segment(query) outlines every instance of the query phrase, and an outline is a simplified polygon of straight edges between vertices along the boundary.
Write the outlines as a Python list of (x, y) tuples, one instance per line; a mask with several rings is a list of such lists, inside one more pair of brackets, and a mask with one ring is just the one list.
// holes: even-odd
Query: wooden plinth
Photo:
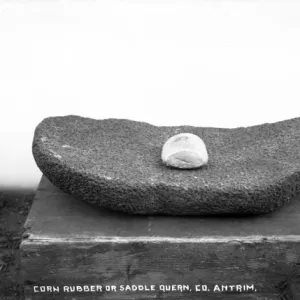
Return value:
[(65, 299), (69, 300), (84, 299), (198, 299), (250, 300), (300, 299), (300, 196), (284, 207), (280, 211), (267, 215), (243, 218), (181, 217), (147, 217), (126, 215), (96, 208), (62, 192), (43, 177), (34, 202), (25, 224), (26, 230), (21, 246), (20, 256), (25, 295), (25, 299)]

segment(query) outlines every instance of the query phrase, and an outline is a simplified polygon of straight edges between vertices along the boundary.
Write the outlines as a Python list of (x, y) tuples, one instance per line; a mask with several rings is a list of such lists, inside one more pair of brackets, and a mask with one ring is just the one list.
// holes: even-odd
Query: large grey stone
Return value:
[[(259, 214), (276, 210), (300, 193), (300, 117), (276, 123), (230, 129), (220, 128), (204, 128), (188, 126), (158, 127), (146, 123), (120, 119), (97, 120), (75, 116), (45, 118), (36, 128), (33, 143), (33, 154), (39, 168), (51, 182), (63, 191), (81, 198), (85, 201), (107, 208), (134, 214), (206, 215), (239, 214)], [(183, 132), (188, 132), (198, 135), (205, 141), (209, 158), (208, 164), (198, 169), (186, 170), (173, 169), (165, 166), (161, 160), (161, 150), (165, 141), (172, 136)]]

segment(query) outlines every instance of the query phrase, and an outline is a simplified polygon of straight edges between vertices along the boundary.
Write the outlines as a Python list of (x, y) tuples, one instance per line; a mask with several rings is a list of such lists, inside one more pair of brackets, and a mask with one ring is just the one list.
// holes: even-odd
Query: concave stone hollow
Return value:
[[(38, 125), (35, 131), (33, 142), (33, 154), (38, 167), (53, 184), (65, 192), (100, 207), (133, 214), (201, 215), (248, 214), (259, 214), (277, 210), (300, 192), (300, 117), (276, 123), (230, 129), (222, 128), (209, 128), (186, 126), (160, 127), (141, 122), (119, 119), (98, 120), (76, 116), (48, 117)], [(177, 134), (186, 132), (194, 134), (203, 139), (209, 152), (209, 163), (197, 169), (185, 170), (166, 167), (161, 160), (162, 145), (171, 137)]]

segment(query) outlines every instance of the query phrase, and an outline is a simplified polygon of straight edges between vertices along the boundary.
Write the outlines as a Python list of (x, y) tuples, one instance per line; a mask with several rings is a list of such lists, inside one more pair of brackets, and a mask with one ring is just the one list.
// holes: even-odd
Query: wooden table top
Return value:
[(300, 241), (300, 195), (295, 199), (276, 212), (264, 215), (247, 217), (186, 217), (152, 216), (135, 216), (109, 211), (105, 209), (100, 209), (64, 193), (52, 185), (47, 178), (43, 175), (38, 189), (35, 200), (27, 219), (25, 226), (29, 235), (29, 240), (39, 242), (63, 241), (68, 242), (75, 241), (103, 240), (107, 239), (117, 241), (136, 240), (163, 241), (177, 241), (220, 242), (237, 240), (250, 241), (258, 241), (266, 239), (273, 240), (281, 240)]

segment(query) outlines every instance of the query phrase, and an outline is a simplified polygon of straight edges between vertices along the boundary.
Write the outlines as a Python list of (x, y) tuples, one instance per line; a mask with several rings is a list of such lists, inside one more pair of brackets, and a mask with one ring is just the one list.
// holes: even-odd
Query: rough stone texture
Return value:
[[(45, 118), (36, 128), (33, 143), (33, 154), (39, 168), (51, 182), (63, 191), (81, 198), (87, 202), (111, 209), (136, 214), (204, 215), (245, 214), (259, 214), (276, 210), (300, 193), (300, 117), (276, 123), (231, 129), (217, 128), (201, 128), (189, 126), (159, 127), (145, 123), (121, 119), (96, 120), (77, 116)], [(200, 169), (182, 170), (169, 168), (161, 162), (161, 147), (168, 138), (181, 132), (190, 132), (202, 137), (205, 141), (210, 161)]]

